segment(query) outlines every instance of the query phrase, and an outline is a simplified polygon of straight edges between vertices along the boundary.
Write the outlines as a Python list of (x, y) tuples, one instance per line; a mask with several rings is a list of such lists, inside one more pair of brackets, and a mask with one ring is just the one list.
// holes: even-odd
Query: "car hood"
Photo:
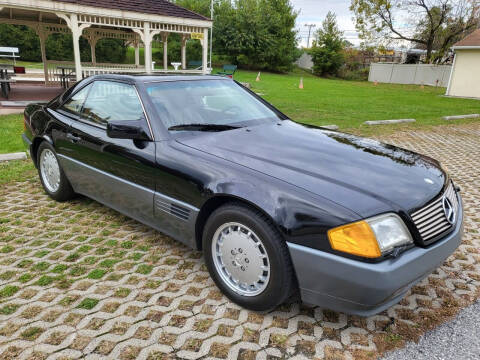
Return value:
[(287, 120), (274, 124), (262, 125), (223, 132), (181, 137), (177, 141), (188, 146), (279, 179), (337, 203), (365, 217), (388, 211), (402, 211), (409, 212), (421, 206), (440, 193), (447, 179), (438, 162), (428, 157), (384, 143), (351, 135), (300, 124)]

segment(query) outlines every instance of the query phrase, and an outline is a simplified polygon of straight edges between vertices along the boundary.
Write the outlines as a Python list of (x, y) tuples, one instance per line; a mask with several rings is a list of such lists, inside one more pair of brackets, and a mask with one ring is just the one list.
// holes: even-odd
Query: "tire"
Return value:
[[(75, 195), (70, 183), (64, 173), (57, 156), (54, 147), (44, 140), (38, 147), (37, 154), (38, 173), (43, 187), (47, 194), (53, 199), (60, 202), (66, 201), (72, 199)], [(54, 181), (58, 176), (58, 184)], [(49, 171), (51, 171), (52, 176), (49, 177)]]
[[(229, 203), (215, 210), (208, 219), (203, 232), (203, 248), (206, 264), (211, 276), (216, 284), (229, 299), (247, 309), (255, 311), (267, 311), (272, 310), (282, 303), (295, 292), (297, 288), (292, 264), (288, 249), (281, 235), (268, 218), (258, 211), (241, 203)], [(241, 281), (247, 277), (249, 280), (244, 284), (254, 284), (248, 286), (235, 284), (230, 275)], [(269, 267), (268, 274), (263, 269)], [(255, 282), (250, 279), (259, 279)]]

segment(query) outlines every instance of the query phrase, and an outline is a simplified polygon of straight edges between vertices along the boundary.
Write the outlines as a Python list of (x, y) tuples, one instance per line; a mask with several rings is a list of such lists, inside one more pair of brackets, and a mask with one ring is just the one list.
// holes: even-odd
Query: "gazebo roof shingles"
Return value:
[(70, 3), (101, 8), (113, 9), (136, 12), (139, 13), (144, 13), (175, 17), (202, 20), (211, 20), (206, 17), (172, 3), (166, 0), (53, 0), (59, 2)]
[(454, 47), (479, 47), (480, 49), (480, 29), (478, 29), (460, 41), (455, 44)]

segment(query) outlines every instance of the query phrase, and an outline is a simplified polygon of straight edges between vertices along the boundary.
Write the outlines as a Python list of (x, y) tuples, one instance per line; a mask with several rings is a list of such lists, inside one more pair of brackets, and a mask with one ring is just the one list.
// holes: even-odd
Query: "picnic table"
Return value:
[(11, 78), (11, 74), (7, 73), (9, 69), (14, 69), (14, 65), (10, 64), (0, 64), (0, 81), (1, 91), (4, 98), (8, 99), (11, 88), (10, 84), (14, 82), (15, 82), (15, 80)]
[(60, 81), (63, 88), (68, 88), (69, 82), (69, 80), (73, 80), (76, 79), (75, 74), (75, 67), (69, 66), (57, 66), (56, 69), (61, 71), (61, 73), (57, 75), (60, 77)]

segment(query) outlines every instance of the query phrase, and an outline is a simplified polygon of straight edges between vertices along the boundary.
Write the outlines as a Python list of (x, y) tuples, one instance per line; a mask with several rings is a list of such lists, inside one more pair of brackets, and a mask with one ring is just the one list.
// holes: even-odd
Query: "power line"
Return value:
[(315, 28), (316, 26), (316, 24), (305, 24), (304, 26), (309, 28), (307, 44), (307, 48), (309, 48), (311, 33), (312, 28)]

